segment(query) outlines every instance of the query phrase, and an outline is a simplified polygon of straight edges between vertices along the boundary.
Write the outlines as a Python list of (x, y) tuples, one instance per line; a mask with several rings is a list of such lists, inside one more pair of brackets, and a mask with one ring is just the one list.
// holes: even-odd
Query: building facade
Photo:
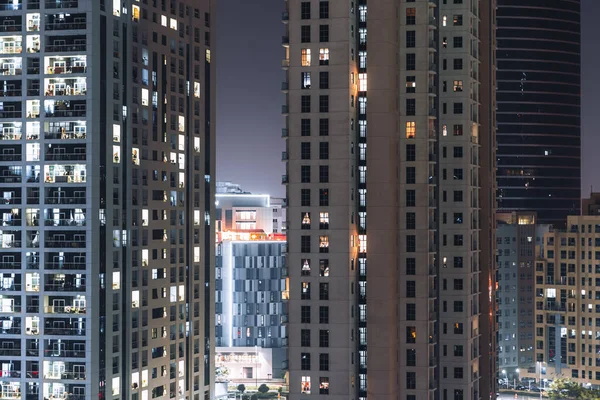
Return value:
[(3, 200), (0, 264), (2, 334), (0, 338), (1, 398), (146, 399), (170, 395), (176, 398), (210, 399), (214, 372), (214, 224), (214, 116), (214, 37), (211, 33), (215, 1), (181, 1), (164, 2), (64, 0), (1, 0), (0, 5), (0, 64), (2, 68), (0, 114), (0, 190)]
[(580, 50), (580, 0), (553, 1), (539, 0), (498, 0), (497, 19), (498, 48), (497, 52), (498, 68), (497, 116), (498, 126), (498, 211), (534, 211), (540, 224), (553, 224), (559, 227), (564, 226), (567, 215), (578, 215), (580, 210), (581, 183)]
[(528, 374), (537, 379), (541, 368), (544, 372), (543, 378), (554, 379), (560, 376), (572, 379), (582, 384), (600, 385), (600, 342), (600, 293), (597, 289), (600, 284), (600, 218), (596, 216), (569, 216), (567, 222), (567, 230), (550, 232), (544, 235), (544, 258), (537, 261), (535, 274), (536, 284), (536, 322), (535, 331), (537, 368), (531, 368)]
[(498, 288), (497, 295), (499, 307), (498, 317), (499, 323), (499, 369), (507, 373), (500, 376), (507, 379), (511, 382), (520, 377), (519, 372), (535, 366), (535, 287), (534, 270), (536, 261), (541, 255), (544, 234), (550, 230), (550, 225), (537, 225), (535, 213), (515, 213), (497, 214), (498, 222), (496, 233), (498, 265)]
[(436, 399), (443, 398), (466, 399), (489, 398), (496, 393), (495, 246), (495, 213), (494, 2), (460, 1), (341, 2), (288, 0), (283, 17), (287, 32), (283, 39), (286, 57), (282, 63), (288, 78), (283, 84), (287, 170), (282, 180), (287, 186), (288, 210), (288, 259), (290, 280), (289, 335), (290, 399), (310, 398), (351, 399)]
[[(255, 195), (247, 193), (217, 194), (216, 224), (217, 228), (216, 259), (216, 302), (215, 306), (216, 334), (216, 346), (219, 354), (239, 355), (248, 353), (241, 348), (252, 348), (257, 347), (269, 349), (268, 354), (257, 349), (251, 353), (256, 366), (239, 366), (237, 362), (248, 362), (247, 357), (217, 357), (217, 365), (224, 365), (234, 360), (244, 374), (235, 373), (229, 376), (231, 380), (256, 379), (259, 371), (261, 380), (270, 377), (281, 378), (287, 343), (287, 336), (285, 322), (287, 315), (287, 295), (286, 240), (284, 234), (273, 232), (281, 216), (281, 207), (271, 204), (269, 195)], [(276, 210), (279, 214), (279, 219), (274, 218)]]

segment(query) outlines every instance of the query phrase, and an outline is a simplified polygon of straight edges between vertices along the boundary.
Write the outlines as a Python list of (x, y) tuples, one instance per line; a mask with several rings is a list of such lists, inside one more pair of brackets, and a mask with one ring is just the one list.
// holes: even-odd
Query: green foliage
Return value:
[(237, 390), (242, 393), (246, 390), (246, 388), (244, 384), (240, 384), (237, 386)]
[(600, 391), (590, 388), (586, 388), (575, 382), (569, 379), (563, 378), (555, 379), (550, 386), (549, 397), (552, 399), (582, 399), (591, 400), (600, 398)]
[(260, 385), (260, 387), (258, 387), (258, 392), (262, 393), (263, 394), (267, 393), (270, 389), (267, 385), (263, 383), (263, 384)]

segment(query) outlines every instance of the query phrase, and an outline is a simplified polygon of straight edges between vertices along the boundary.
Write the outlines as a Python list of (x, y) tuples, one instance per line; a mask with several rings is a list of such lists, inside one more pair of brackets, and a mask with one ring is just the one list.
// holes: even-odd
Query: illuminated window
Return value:
[(329, 213), (327, 212), (321, 212), (320, 215), (320, 219), (319, 221), (320, 225), (320, 229), (329, 229)]
[(358, 75), (359, 81), (359, 91), (367, 91), (367, 74), (365, 73), (361, 73)]
[(132, 19), (134, 22), (138, 22), (140, 17), (140, 9), (138, 6), (134, 5), (132, 5)]
[(310, 213), (308, 212), (304, 213), (302, 213), (302, 219), (301, 228), (304, 229), (310, 229), (311, 222)]
[(120, 146), (116, 145), (113, 145), (113, 162), (116, 163), (120, 163)]
[(120, 289), (120, 272), (118, 271), (116, 271), (112, 273), (112, 288), (113, 290), (117, 290)]
[(319, 394), (329, 394), (329, 378), (327, 377), (320, 377), (319, 380)]
[(454, 80), (453, 83), (454, 92), (462, 92), (463, 90), (463, 81), (461, 80)]
[(321, 253), (325, 253), (329, 252), (329, 240), (328, 236), (319, 236), (319, 252)]
[(359, 252), (364, 253), (366, 253), (367, 249), (367, 235), (358, 235), (359, 241)]
[(168, 20), (167, 16), (163, 15), (161, 17), (161, 25), (166, 27), (168, 24)]
[(444, 28), (447, 24), (447, 17), (445, 14), (442, 18), (442, 26), (444, 26)]
[(310, 282), (302, 282), (301, 285), (301, 300), (310, 300)]
[(325, 259), (321, 259), (320, 261), (319, 259), (319, 273), (321, 277), (328, 277), (329, 275), (329, 260)]
[(301, 275), (304, 276), (310, 276), (311, 267), (310, 266), (310, 260), (308, 259), (302, 259), (302, 264)]
[(415, 138), (416, 132), (416, 122), (414, 121), (407, 121), (406, 124), (406, 138), (409, 139)]
[(173, 18), (170, 18), (170, 28), (174, 30), (177, 30), (177, 20)]
[(319, 64), (322, 65), (328, 65), (329, 63), (329, 49), (327, 48), (320, 48), (319, 51)]
[(443, 136), (447, 136), (447, 126), (445, 123), (442, 127), (442, 134)]
[(142, 106), (148, 106), (149, 102), (149, 93), (148, 89), (142, 88), (141, 93), (141, 102)]
[(194, 97), (199, 98), (200, 98), (200, 83), (198, 82), (194, 82)]
[(310, 376), (302, 376), (301, 381), (301, 393), (304, 394), (311, 394), (311, 383)]
[(311, 66), (311, 49), (308, 49), (304, 48), (306, 49), (301, 49), (301, 65), (305, 67), (310, 66)]
[(453, 125), (453, 135), (456, 136), (462, 136), (463, 134), (463, 125), (461, 124), (455, 124), (457, 125)]

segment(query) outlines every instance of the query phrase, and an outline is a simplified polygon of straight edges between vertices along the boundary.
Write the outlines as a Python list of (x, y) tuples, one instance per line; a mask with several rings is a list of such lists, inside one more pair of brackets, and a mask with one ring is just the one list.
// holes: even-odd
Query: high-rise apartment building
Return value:
[(282, 110), (287, 122), (282, 134), (287, 139), (287, 172), (282, 181), (287, 184), (288, 210), (288, 259), (290, 288), (289, 323), (289, 370), (290, 398), (371, 399), (487, 399), (495, 395), (496, 376), (495, 263), (495, 133), (494, 2), (465, 1), (398, 1), (394, 2), (287, 0), (284, 18), (288, 33), (283, 37), (286, 103)]
[(210, 399), (214, 364), (212, 353), (214, 330), (214, 200), (214, 64), (211, 60), (214, 1), (0, 0), (0, 190), (3, 204), (0, 252), (1, 398), (146, 399), (163, 397)]
[(544, 257), (536, 262), (535, 277), (536, 281), (535, 312), (536, 316), (535, 333), (536, 345), (535, 349), (537, 365), (527, 371), (527, 375), (534, 378), (555, 379), (559, 377), (570, 378), (582, 384), (600, 385), (600, 317), (600, 292), (597, 288), (600, 284), (600, 216), (569, 216), (567, 220), (567, 229), (563, 231), (555, 230), (544, 235)]
[(543, 250), (543, 235), (550, 230), (550, 225), (537, 225), (535, 213), (514, 213), (497, 214), (498, 221), (496, 233), (498, 266), (498, 288), (497, 295), (499, 307), (498, 317), (499, 331), (499, 369), (507, 373), (500, 378), (508, 378), (511, 383), (520, 376), (519, 372), (535, 366), (535, 263), (540, 257)]
[(538, 223), (564, 226), (567, 215), (578, 215), (580, 208), (581, 185), (580, 48), (580, 0), (547, 1), (543, 0), (498, 0), (497, 27), (498, 91), (497, 95), (498, 147), (497, 153), (498, 175), (498, 208), (500, 212), (521, 211), (537, 212)]

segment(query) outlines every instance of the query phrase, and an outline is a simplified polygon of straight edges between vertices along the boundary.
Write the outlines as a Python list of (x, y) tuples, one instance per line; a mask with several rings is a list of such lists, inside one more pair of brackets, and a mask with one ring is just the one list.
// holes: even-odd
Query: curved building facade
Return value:
[(580, 0), (498, 0), (497, 21), (497, 85), (497, 124), (497, 155), (498, 211), (536, 211), (538, 216), (538, 222), (559, 226), (564, 225), (567, 215), (579, 214), (581, 189), (580, 72)]

